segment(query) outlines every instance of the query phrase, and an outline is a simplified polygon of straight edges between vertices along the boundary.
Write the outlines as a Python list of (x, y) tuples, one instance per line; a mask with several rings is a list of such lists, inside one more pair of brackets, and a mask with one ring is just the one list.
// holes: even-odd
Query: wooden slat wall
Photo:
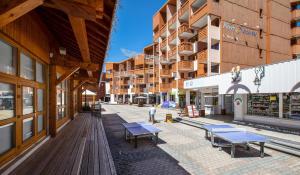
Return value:
[(0, 31), (28, 50), (30, 52), (49, 64), (50, 61), (49, 56), (50, 49), (49, 40), (47, 34), (44, 29), (42, 29), (41, 25), (37, 16), (36, 16), (33, 11), (32, 13), (27, 14), (15, 21), (3, 27)]

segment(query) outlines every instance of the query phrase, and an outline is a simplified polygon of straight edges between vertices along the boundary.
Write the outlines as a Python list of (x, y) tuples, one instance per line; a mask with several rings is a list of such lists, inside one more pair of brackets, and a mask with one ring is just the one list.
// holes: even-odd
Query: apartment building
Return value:
[(295, 58), (299, 59), (300, 57), (300, 21), (300, 1), (298, 0), (291, 0), (291, 12), (292, 18), (291, 23), (292, 31), (291, 36), (291, 40), (292, 50), (293, 58)]
[(153, 37), (154, 43), (158, 45), (159, 75), (160, 79), (159, 90), (162, 101), (167, 100), (171, 100), (183, 106), (187, 103), (194, 103), (196, 93), (192, 92), (186, 92), (183, 88), (183, 81), (199, 77), (210, 76), (230, 71), (234, 67), (238, 65), (243, 69), (258, 65), (274, 63), (293, 58), (290, 45), (291, 33), (290, 27), (291, 23), (290, 1), (277, 1), (279, 0), (263, 1), (259, 0), (247, 1), (215, 0), (168, 0), (153, 17)]

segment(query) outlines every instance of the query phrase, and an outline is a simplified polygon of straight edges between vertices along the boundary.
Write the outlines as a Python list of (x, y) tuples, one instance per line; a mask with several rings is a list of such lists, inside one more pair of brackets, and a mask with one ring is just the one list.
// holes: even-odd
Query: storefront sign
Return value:
[(257, 36), (257, 32), (249, 29), (245, 27), (240, 26), (226, 22), (224, 22), (223, 27), (224, 28), (228, 30), (236, 33), (237, 34), (241, 33), (247, 35), (255, 37)]
[(234, 103), (238, 106), (243, 103), (243, 101), (241, 97), (236, 97), (234, 101)]

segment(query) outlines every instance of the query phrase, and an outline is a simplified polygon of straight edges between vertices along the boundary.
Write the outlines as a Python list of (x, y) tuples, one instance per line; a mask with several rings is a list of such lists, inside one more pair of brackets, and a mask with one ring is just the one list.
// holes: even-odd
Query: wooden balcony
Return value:
[(292, 36), (295, 37), (299, 37), (300, 35), (300, 27), (293, 27), (292, 30)]
[(292, 45), (292, 54), (300, 54), (300, 45), (296, 44), (297, 45)]
[(202, 6), (190, 16), (190, 25), (194, 27), (198, 27), (200, 26), (196, 26), (197, 22), (208, 14), (208, 7), (206, 2), (203, 6)]
[(300, 18), (300, 9), (296, 9), (292, 11), (292, 20), (299, 20)]
[(198, 53), (197, 52), (197, 57), (198, 63), (205, 63), (206, 65), (207, 61), (207, 50), (204, 50), (202, 51)]
[(135, 69), (134, 72), (136, 75), (144, 75), (145, 73), (145, 69), (143, 68), (139, 69)]
[(164, 24), (161, 28), (159, 34), (160, 32), (160, 36), (164, 38), (166, 37), (166, 32), (167, 34), (166, 29), (166, 24)]
[(146, 68), (145, 70), (145, 74), (154, 74), (154, 68), (153, 67), (151, 68)]
[(177, 51), (176, 48), (178, 47), (173, 47), (172, 49), (168, 51), (168, 56), (169, 60), (176, 60)]
[(180, 21), (183, 21), (188, 22), (189, 16), (189, 1), (187, 0), (180, 8), (178, 12), (178, 17)]
[(114, 77), (120, 77), (120, 72), (115, 72), (113, 73)]
[(128, 85), (129, 84), (129, 80), (121, 80), (120, 83), (120, 85)]
[(207, 34), (207, 26), (205, 26), (205, 27), (199, 30), (198, 33), (198, 41), (201, 41), (206, 42)]
[(154, 77), (150, 77), (147, 79), (147, 83), (154, 83), (154, 79), (156, 79)]
[(160, 91), (162, 92), (166, 92), (170, 91), (171, 88), (170, 83), (164, 83), (160, 84)]
[(167, 38), (166, 38), (162, 41), (161, 46), (161, 50), (166, 50), (167, 49), (166, 45), (167, 47)]
[(152, 55), (145, 55), (145, 64), (150, 64), (150, 65), (154, 64), (154, 56)]
[(160, 72), (160, 76), (163, 77), (171, 77), (171, 71), (168, 69), (161, 69)]
[(176, 42), (177, 34), (176, 30), (172, 32), (168, 38), (168, 41), (169, 45), (176, 45)]
[(168, 25), (169, 29), (173, 30), (176, 29), (177, 14), (178, 13), (175, 13), (168, 22)]
[(193, 37), (194, 33), (193, 35), (193, 30), (188, 27), (190, 26), (186, 23), (184, 23), (179, 27), (178, 32), (178, 34), (180, 38), (183, 38), (188, 39), (192, 37)]
[(164, 55), (160, 57), (160, 63), (163, 64), (169, 64), (169, 60), (167, 59), (165, 55)]
[(146, 92), (144, 90), (144, 88), (136, 87), (134, 89), (133, 87), (133, 92), (137, 93), (137, 94)]
[(156, 31), (158, 32), (154, 33), (153, 40), (156, 41), (157, 41), (160, 35), (160, 31)]
[(178, 48), (179, 52), (179, 54), (184, 55), (189, 55), (193, 54), (193, 46), (191, 42), (181, 42)]
[(193, 71), (194, 66), (194, 62), (192, 61), (181, 61), (179, 62), (178, 63), (178, 71)]
[(145, 78), (136, 78), (136, 84), (145, 84), (146, 82), (145, 83)]
[(187, 79), (182, 78), (178, 80), (178, 87), (179, 89), (183, 89), (184, 87), (184, 81)]
[(120, 94), (128, 94), (128, 89), (120, 89)]

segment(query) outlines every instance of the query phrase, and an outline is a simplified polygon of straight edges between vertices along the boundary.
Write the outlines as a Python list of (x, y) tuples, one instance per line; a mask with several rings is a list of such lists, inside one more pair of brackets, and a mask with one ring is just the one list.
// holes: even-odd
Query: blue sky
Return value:
[(110, 47), (105, 61), (119, 61), (123, 59), (127, 58), (128, 55), (142, 52), (144, 47), (152, 43), (152, 18), (156, 11), (158, 11), (167, 0), (119, 0), (119, 8), (117, 9), (116, 24), (113, 29), (111, 38), (110, 43)]

